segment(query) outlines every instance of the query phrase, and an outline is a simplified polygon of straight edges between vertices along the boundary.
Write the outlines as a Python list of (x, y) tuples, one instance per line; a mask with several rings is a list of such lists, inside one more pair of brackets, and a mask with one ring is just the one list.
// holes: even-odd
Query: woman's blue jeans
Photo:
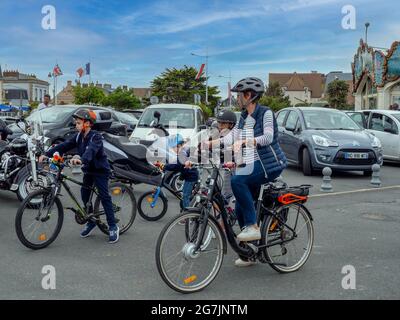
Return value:
[(231, 184), (233, 193), (236, 199), (235, 211), (238, 219), (239, 225), (241, 228), (256, 224), (256, 210), (254, 202), (257, 198), (260, 191), (261, 185), (274, 180), (281, 174), (280, 170), (266, 179), (264, 170), (260, 161), (255, 161), (253, 171), (247, 174), (241, 174), (241, 168), (237, 168), (235, 176), (232, 177)]

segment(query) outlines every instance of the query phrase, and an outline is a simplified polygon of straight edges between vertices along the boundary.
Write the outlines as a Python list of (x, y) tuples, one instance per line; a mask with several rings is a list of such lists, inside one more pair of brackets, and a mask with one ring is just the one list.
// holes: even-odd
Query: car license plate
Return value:
[(368, 153), (354, 153), (346, 152), (345, 155), (345, 159), (368, 159)]

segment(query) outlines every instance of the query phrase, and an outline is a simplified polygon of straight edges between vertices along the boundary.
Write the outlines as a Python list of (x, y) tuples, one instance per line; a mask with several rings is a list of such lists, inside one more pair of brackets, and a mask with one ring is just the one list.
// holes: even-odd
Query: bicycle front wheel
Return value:
[(264, 257), (273, 269), (281, 273), (289, 273), (299, 270), (306, 262), (310, 256), (314, 240), (314, 231), (311, 217), (303, 205), (299, 204), (293, 204), (278, 209), (275, 216), (269, 216), (264, 221), (261, 228), (262, 240), (261, 245), (267, 245), (263, 250)]
[[(109, 184), (109, 192), (111, 196), (114, 211), (114, 215), (121, 234), (125, 233), (133, 224), (136, 217), (137, 205), (135, 196), (133, 190), (128, 186), (120, 182), (114, 182)], [(109, 234), (109, 230), (103, 206), (102, 206), (100, 197), (97, 197), (95, 201), (94, 210), (95, 215), (98, 215), (98, 219), (97, 224), (100, 230), (104, 233), (108, 235)]]
[[(205, 222), (201, 222), (203, 217), (198, 213), (193, 213), (185, 211), (183, 214), (176, 217), (167, 224), (162, 231), (157, 241), (156, 252), (156, 261), (158, 270), (163, 280), (169, 287), (178, 292), (183, 293), (191, 293), (199, 291), (208, 286), (216, 277), (222, 265), (224, 253), (224, 244), (223, 235), (213, 219), (209, 219)], [(200, 249), (195, 250), (196, 244), (198, 240), (200, 227), (192, 228), (188, 230), (189, 225), (195, 225), (199, 226), (203, 223), (207, 223), (205, 234), (203, 238), (202, 244), (204, 244), (204, 240), (209, 240), (207, 236), (210, 231), (215, 235), (206, 246), (200, 244)], [(189, 230), (190, 234), (186, 234)]]
[(148, 191), (143, 194), (138, 200), (138, 209), (140, 216), (144, 219), (148, 221), (156, 221), (162, 218), (166, 214), (168, 207), (168, 202), (166, 198), (163, 194), (159, 194), (156, 202), (153, 205), (154, 199), (154, 191)]
[[(58, 197), (55, 197), (54, 201), (52, 201), (53, 195), (50, 190), (37, 190), (30, 194), (22, 203), (16, 215), (15, 222), (15, 227), (18, 238), (22, 244), (31, 249), (36, 250), (44, 248), (51, 244), (57, 237), (61, 229), (63, 222), (63, 208), (61, 202)], [(32, 206), (31, 203), (35, 203), (39, 205)]]

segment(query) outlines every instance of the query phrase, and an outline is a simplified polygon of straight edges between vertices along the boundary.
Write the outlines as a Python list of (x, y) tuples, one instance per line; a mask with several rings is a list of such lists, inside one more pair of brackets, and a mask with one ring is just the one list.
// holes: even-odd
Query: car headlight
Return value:
[(337, 147), (340, 145), (335, 141), (333, 141), (321, 136), (315, 135), (312, 136), (312, 137), (315, 144), (319, 146), (326, 147)]
[(374, 148), (381, 148), (382, 146), (380, 141), (377, 137), (373, 136), (372, 137), (372, 141), (371, 146)]

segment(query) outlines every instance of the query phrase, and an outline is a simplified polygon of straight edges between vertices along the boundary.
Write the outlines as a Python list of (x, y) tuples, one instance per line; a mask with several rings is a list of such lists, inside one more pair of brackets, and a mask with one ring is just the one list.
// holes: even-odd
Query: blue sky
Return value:
[[(68, 81), (76, 78), (75, 70), (90, 60), (92, 67), (92, 80), (134, 87), (148, 87), (152, 79), (167, 68), (189, 65), (198, 67), (203, 61), (200, 57), (191, 56), (191, 52), (204, 55), (208, 47), (210, 84), (220, 86), (222, 96), (226, 95), (226, 79), (218, 77), (232, 75), (232, 83), (246, 76), (256, 76), (267, 82), (268, 72), (308, 72), (315, 70), (325, 73), (338, 70), (350, 72), (350, 64), (360, 39), (364, 34), (364, 22), (370, 21), (369, 43), (378, 47), (388, 47), (396, 40), (400, 40), (400, 21), (398, 17), (398, 0), (373, 1), (367, 0), (266, 0), (231, 1), (203, 0), (154, 1), (52, 0), (41, 1), (30, 0), (1, 0), (0, 5), (0, 63), (3, 69), (17, 69), (25, 73), (34, 73), (43, 79), (47, 79), (47, 75), (57, 61), (64, 73), (59, 80), (59, 89)], [(41, 26), (43, 16), (41, 12), (43, 5), (53, 5), (56, 10), (56, 30), (43, 30)], [(353, 5), (356, 10), (356, 30), (344, 30), (341, 25), (343, 16), (341, 8), (345, 5)]]

